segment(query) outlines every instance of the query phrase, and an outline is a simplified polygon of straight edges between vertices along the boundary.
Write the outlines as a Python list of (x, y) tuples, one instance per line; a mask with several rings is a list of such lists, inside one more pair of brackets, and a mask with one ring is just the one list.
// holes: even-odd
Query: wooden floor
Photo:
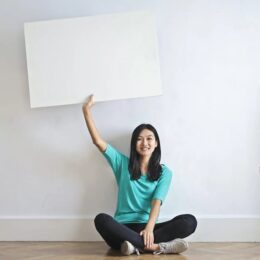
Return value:
[(159, 259), (161, 256), (163, 260), (169, 259), (174, 260), (260, 260), (260, 243), (190, 243), (190, 249), (181, 255), (153, 255), (148, 253), (146, 254), (126, 256), (121, 256), (119, 252), (109, 249), (107, 245), (103, 242), (0, 242), (0, 260), (44, 260), (83, 260), (87, 259), (104, 260), (117, 260), (124, 259), (130, 260), (134, 259), (139, 260), (144, 259)]

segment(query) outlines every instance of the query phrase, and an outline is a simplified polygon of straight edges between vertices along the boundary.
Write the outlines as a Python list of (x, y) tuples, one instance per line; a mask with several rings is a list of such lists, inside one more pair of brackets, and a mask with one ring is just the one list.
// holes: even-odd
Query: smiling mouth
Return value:
[(146, 151), (151, 149), (150, 148), (141, 148), (142, 151)]

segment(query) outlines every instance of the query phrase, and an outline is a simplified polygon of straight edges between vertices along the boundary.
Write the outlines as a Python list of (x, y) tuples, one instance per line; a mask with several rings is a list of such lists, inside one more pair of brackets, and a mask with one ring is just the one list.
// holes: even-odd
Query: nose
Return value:
[(143, 141), (143, 145), (146, 146), (148, 142), (146, 142), (148, 141), (144, 139)]

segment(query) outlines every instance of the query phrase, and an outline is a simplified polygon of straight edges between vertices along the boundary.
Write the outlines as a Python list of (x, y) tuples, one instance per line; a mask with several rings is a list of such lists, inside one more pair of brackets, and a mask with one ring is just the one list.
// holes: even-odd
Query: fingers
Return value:
[(144, 245), (147, 246), (147, 233), (143, 231), (141, 231), (140, 234), (142, 237), (143, 235)]
[(144, 244), (146, 247), (150, 247), (152, 246), (154, 242), (154, 238), (153, 233), (145, 232), (141, 231), (140, 233), (141, 237), (143, 234)]
[(151, 234), (149, 234), (147, 238), (147, 247), (151, 247), (152, 246), (154, 241), (153, 242), (154, 238), (153, 240), (153, 235)]
[(93, 94), (89, 96), (88, 97), (86, 100), (83, 105), (83, 109), (88, 109), (92, 107), (94, 103), (93, 99), (94, 95)]
[(93, 97), (94, 97), (92, 93), (88, 98), (87, 102), (88, 104), (92, 104), (93, 102)]

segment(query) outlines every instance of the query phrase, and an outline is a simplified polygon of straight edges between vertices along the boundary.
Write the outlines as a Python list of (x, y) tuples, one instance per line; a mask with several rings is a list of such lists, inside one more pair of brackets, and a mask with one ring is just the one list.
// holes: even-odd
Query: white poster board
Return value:
[(31, 107), (40, 107), (82, 103), (88, 95), (94, 94), (96, 101), (101, 101), (161, 95), (160, 75), (157, 42), (154, 18), (150, 12), (146, 11), (122, 13), (55, 20), (25, 23), (24, 27), (30, 98)]

